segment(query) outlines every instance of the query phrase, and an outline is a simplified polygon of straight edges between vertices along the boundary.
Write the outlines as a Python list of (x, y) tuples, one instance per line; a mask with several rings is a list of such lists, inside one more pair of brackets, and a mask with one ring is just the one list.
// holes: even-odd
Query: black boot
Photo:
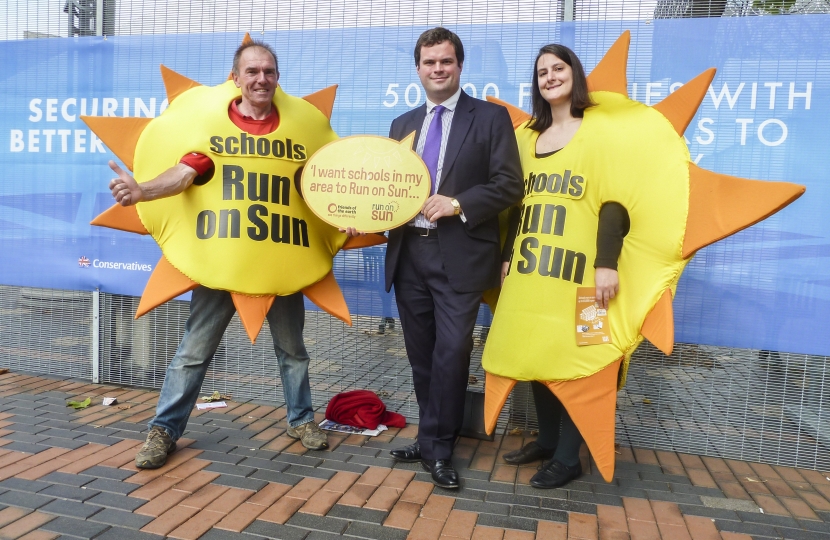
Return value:
[(542, 489), (551, 489), (563, 486), (572, 480), (578, 478), (582, 473), (581, 463), (577, 463), (575, 466), (569, 467), (564, 465), (555, 458), (553, 458), (542, 465), (539, 470), (530, 480), (530, 484), (534, 487)]
[(539, 460), (549, 460), (553, 455), (556, 449), (547, 449), (532, 441), (520, 449), (504, 454), (503, 458), (508, 464), (515, 465), (520, 465), (530, 463)]

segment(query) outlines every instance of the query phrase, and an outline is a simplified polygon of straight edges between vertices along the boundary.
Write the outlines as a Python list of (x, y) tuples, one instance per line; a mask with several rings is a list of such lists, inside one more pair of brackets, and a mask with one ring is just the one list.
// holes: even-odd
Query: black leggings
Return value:
[(544, 449), (555, 449), (554, 458), (566, 466), (573, 467), (579, 463), (579, 452), (583, 439), (577, 428), (558, 398), (542, 383), (534, 381), (531, 383), (539, 428), (539, 432), (536, 443)]

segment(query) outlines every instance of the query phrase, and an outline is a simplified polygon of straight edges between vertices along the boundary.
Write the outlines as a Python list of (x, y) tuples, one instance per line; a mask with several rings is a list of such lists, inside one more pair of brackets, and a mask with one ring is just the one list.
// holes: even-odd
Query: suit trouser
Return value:
[(451, 287), (444, 269), (437, 236), (422, 237), (408, 231), (404, 236), (394, 282), (396, 298), (407, 352), (413, 373), (413, 383), (419, 408), (419, 426), (418, 439), (423, 459), (449, 459), (463, 421), (466, 388), (468, 384), (470, 356), (473, 346), (472, 335), (481, 299), (481, 292), (459, 293)]

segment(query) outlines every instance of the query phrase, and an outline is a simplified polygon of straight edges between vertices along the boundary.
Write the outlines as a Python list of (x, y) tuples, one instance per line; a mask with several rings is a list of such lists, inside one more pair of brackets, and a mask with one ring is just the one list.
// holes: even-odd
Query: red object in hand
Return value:
[(325, 415), (327, 419), (339, 423), (367, 429), (376, 429), (379, 424), (383, 424), (389, 427), (395, 427), (402, 428), (406, 426), (405, 417), (397, 413), (386, 411), (386, 406), (376, 394), (367, 390), (355, 390), (335, 395), (328, 404)]

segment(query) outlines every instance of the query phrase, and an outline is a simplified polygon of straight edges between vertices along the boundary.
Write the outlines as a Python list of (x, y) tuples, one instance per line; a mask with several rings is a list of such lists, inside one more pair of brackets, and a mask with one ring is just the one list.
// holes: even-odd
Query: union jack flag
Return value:
[(78, 265), (83, 268), (85, 267), (89, 267), (90, 265), (90, 261), (87, 257), (83, 256), (78, 259)]

